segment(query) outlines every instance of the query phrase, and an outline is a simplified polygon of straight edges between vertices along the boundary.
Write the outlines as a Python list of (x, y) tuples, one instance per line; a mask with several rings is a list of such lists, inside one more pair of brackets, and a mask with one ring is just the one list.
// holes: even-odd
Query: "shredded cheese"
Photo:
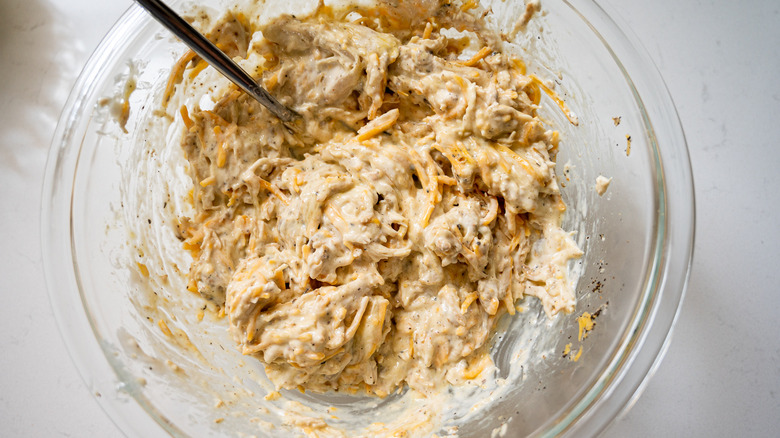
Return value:
[(183, 122), (188, 130), (192, 128), (194, 126), (194, 122), (190, 119), (187, 107), (183, 104), (180, 108), (180, 114)]
[(218, 168), (222, 168), (225, 166), (227, 159), (227, 153), (224, 146), (226, 142), (222, 141), (218, 144), (217, 160), (217, 164), (216, 162)]
[(149, 277), (149, 272), (147, 266), (141, 263), (137, 263), (137, 266), (141, 275), (144, 277)]
[(199, 73), (207, 67), (208, 67), (208, 63), (204, 60), (200, 59), (196, 65), (190, 70), (189, 75), (189, 79), (191, 80), (195, 78)]
[(593, 316), (590, 313), (586, 312), (581, 315), (581, 316), (577, 318), (579, 329), (578, 340), (581, 341), (587, 337), (588, 332), (592, 330), (594, 326)]
[(194, 59), (197, 55), (192, 50), (188, 50), (174, 65), (167, 81), (162, 101), (162, 106), (166, 107), (171, 98), (176, 84), (180, 82), (183, 76), (184, 71), (188, 63)]
[(433, 30), (433, 26), (431, 22), (429, 22), (431, 21), (427, 22), (422, 37), (424, 39), (429, 39), (431, 35)]
[(476, 9), (478, 6), (478, 2), (475, 0), (467, 0), (461, 5), (460, 9), (465, 12), (472, 9)]
[(536, 75), (532, 74), (529, 76), (535, 84), (537, 84), (559, 107), (571, 124), (575, 126), (579, 124), (577, 116), (571, 111), (563, 100), (551, 89), (540, 79)]
[(467, 295), (463, 301), (461, 305), (460, 310), (462, 314), (465, 314), (470, 306), (478, 297), (477, 293), (472, 292)]
[(204, 188), (213, 184), (216, 182), (216, 177), (213, 175), (210, 176), (200, 181), (200, 186)]
[(285, 194), (281, 192), (281, 190), (267, 181), (262, 178), (257, 177), (259, 184), (264, 188), (274, 195), (286, 205), (289, 205), (289, 200)]
[(393, 126), (397, 120), (400, 114), (398, 109), (393, 109), (374, 119), (358, 130), (357, 140), (361, 142), (373, 137), (383, 132)]
[(512, 62), (515, 67), (518, 70), (521, 75), (525, 76), (527, 73), (527, 67), (525, 63), (522, 59), (516, 58), (512, 58)]
[(160, 329), (166, 336), (170, 337), (174, 336), (173, 335), (167, 324), (164, 320), (160, 319), (159, 321), (158, 319), (158, 325)]

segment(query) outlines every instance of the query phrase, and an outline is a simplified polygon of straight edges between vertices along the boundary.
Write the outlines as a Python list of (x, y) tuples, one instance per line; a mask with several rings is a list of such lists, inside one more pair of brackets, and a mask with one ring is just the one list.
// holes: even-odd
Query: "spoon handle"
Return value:
[(283, 105), (274, 98), (263, 88), (244, 70), (211, 42), (160, 0), (134, 0), (166, 28), (179, 38), (192, 50), (209, 64), (254, 98), (280, 119), (285, 122), (291, 122), (296, 118), (297, 114)]

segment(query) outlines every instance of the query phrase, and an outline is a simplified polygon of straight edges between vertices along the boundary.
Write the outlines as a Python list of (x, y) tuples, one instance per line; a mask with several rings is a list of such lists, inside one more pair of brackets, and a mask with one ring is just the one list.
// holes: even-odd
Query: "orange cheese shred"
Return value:
[(188, 50), (175, 64), (172, 69), (167, 82), (163, 96), (162, 103), (163, 107), (166, 107), (173, 93), (175, 85), (181, 81), (185, 69), (188, 63), (194, 59), (197, 55), (192, 50)]
[(470, 67), (475, 65), (484, 58), (493, 52), (492, 48), (488, 47), (484, 47), (473, 56), (473, 57), (468, 60), (460, 63), (461, 65)]
[(529, 76), (534, 84), (535, 84), (551, 98), (559, 107), (571, 124), (575, 126), (579, 124), (577, 116), (571, 111), (563, 100), (551, 89), (540, 79), (536, 75), (532, 74)]

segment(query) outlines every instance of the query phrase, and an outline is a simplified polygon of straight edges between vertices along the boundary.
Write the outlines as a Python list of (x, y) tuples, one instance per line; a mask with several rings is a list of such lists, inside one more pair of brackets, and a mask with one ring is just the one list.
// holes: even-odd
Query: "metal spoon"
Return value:
[(214, 68), (267, 108), (272, 113), (284, 122), (292, 122), (299, 117), (298, 114), (283, 105), (274, 98), (263, 88), (244, 70), (211, 42), (160, 0), (134, 0), (166, 28), (178, 37), (192, 50)]

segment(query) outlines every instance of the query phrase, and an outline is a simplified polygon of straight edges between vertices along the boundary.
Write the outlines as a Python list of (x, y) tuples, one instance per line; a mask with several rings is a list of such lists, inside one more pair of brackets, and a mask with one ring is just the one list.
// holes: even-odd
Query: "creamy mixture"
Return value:
[(599, 196), (603, 196), (608, 188), (613, 178), (608, 178), (602, 175), (599, 175), (596, 180), (595, 188)]
[[(279, 388), (364, 392), (384, 396), (406, 385), (426, 394), (445, 383), (458, 384), (476, 378), (490, 364), (489, 343), (499, 317), (516, 312), (517, 301), (528, 295), (540, 299), (548, 315), (574, 310), (575, 298), (567, 276), (567, 261), (582, 254), (560, 224), (564, 209), (554, 171), (559, 135), (536, 116), (541, 94), (547, 92), (567, 111), (560, 99), (535, 76), (526, 74), (523, 60), (502, 52), (500, 38), (484, 29), (468, 9), (441, 4), (427, 10), (413, 6), (334, 11), (322, 6), (310, 17), (283, 16), (257, 29), (239, 13), (227, 15), (209, 34), (222, 50), (235, 57), (279, 100), (302, 116), (303, 133), (294, 133), (253, 100), (233, 87), (175, 111), (187, 127), (181, 144), (191, 168), (193, 216), (179, 218), (179, 236), (193, 256), (188, 287), (216, 305), (229, 319), (231, 333), (244, 351), (263, 362), (269, 379)], [(170, 79), (165, 102), (197, 85), (205, 63), (189, 52), (179, 61)]]

